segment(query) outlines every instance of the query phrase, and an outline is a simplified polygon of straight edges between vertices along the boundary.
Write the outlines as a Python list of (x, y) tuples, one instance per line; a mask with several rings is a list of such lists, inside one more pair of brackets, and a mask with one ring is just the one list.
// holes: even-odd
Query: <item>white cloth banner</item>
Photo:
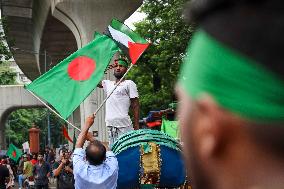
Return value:
[(29, 149), (29, 145), (28, 141), (22, 144), (24, 150)]

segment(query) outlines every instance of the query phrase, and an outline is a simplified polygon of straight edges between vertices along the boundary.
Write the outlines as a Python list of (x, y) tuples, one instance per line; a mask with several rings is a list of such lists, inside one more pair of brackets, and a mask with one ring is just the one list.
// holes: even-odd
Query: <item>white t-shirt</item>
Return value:
[[(129, 80), (124, 80), (124, 81), (120, 83), (113, 93), (106, 102), (106, 115), (105, 119), (106, 123), (107, 126), (124, 127), (132, 126), (132, 123), (129, 115), (128, 114), (130, 105), (131, 105), (130, 99), (133, 98), (139, 98), (138, 93), (136, 85), (133, 81)], [(109, 95), (115, 86), (115, 81), (105, 80), (103, 80), (102, 83), (103, 88), (107, 95)]]

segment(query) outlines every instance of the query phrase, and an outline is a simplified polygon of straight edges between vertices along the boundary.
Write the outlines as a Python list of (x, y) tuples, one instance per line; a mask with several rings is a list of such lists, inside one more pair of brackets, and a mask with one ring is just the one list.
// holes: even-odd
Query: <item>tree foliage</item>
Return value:
[[(9, 30), (8, 26), (7, 21), (4, 16), (4, 18), (0, 19), (0, 64), (12, 58), (12, 55), (9, 49), (6, 40), (7, 42), (7, 37), (5, 36), (3, 28), (4, 29), (6, 30), (4, 31), (8, 31)], [(13, 44), (12, 41), (10, 41), (11, 43), (9, 44)]]
[[(10, 141), (19, 147), (23, 144), (22, 143), (29, 140), (29, 134), (28, 130), (34, 125), (40, 129), (40, 146), (42, 150), (48, 144), (47, 133), (48, 126), (47, 125), (47, 115), (48, 117), (47, 109), (39, 108), (33, 108), (31, 109), (20, 109), (15, 111), (11, 113), (7, 121), (7, 127), (5, 133), (7, 143), (8, 145)], [(50, 117), (51, 135), (51, 142), (54, 147), (58, 147), (59, 145), (67, 142), (63, 137), (62, 133), (62, 129), (63, 121), (59, 119), (55, 114), (49, 113)]]
[(16, 77), (16, 73), (9, 67), (9, 63), (7, 62), (0, 64), (0, 85), (9, 85), (16, 84), (15, 77)]
[(140, 95), (141, 111), (143, 117), (148, 111), (156, 109), (166, 108), (168, 104), (175, 100), (174, 89), (180, 65), (185, 55), (186, 48), (192, 32), (194, 28), (184, 23), (182, 16), (182, 12), (186, 0), (145, 0), (141, 8), (141, 12), (143, 12), (147, 15), (145, 19), (140, 22), (135, 24), (136, 32), (143, 36), (152, 43), (148, 49), (138, 62), (138, 66), (133, 69), (129, 76), (132, 79), (137, 83)]

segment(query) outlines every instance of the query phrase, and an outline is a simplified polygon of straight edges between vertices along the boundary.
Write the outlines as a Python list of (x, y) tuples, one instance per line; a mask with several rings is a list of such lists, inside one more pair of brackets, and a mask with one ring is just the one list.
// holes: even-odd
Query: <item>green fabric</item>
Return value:
[[(62, 61), (52, 69), (43, 75), (32, 82), (32, 83), (25, 87), (27, 90), (31, 91), (52, 105), (60, 114), (65, 119), (69, 117), (70, 115), (80, 104), (97, 86), (97, 85), (101, 80), (103, 76), (107, 66), (114, 54), (118, 51), (118, 47), (114, 41), (107, 36), (97, 33), (94, 40), (68, 57)], [(94, 71), (91, 76), (91, 77), (86, 80), (80, 81), (72, 79), (67, 72), (68, 66), (74, 59), (80, 57), (84, 57), (92, 59), (96, 63)]]
[(142, 184), (141, 186), (140, 184), (140, 189), (155, 189), (155, 185), (151, 184)]
[(128, 67), (128, 63), (124, 60), (121, 60), (121, 59), (117, 61), (118, 65), (121, 65), (127, 68)]
[(163, 117), (162, 122), (161, 131), (165, 133), (174, 138), (178, 138), (178, 121), (171, 121), (167, 120), (164, 118)]
[(278, 122), (284, 120), (284, 81), (282, 80), (276, 75), (250, 59), (227, 47), (214, 39), (202, 30), (199, 30), (194, 36), (190, 46), (188, 49), (188, 55), (182, 68), (179, 82), (180, 86), (194, 99), (198, 99), (202, 94), (206, 93), (213, 97), (222, 107), (242, 117), (256, 121), (269, 122), (273, 121)]
[(178, 142), (173, 138), (166, 134), (156, 130), (142, 129), (140, 130), (136, 130), (128, 132), (120, 136), (117, 140), (112, 146), (112, 150), (116, 155), (122, 152), (123, 151), (128, 149), (132, 147), (141, 146), (145, 147), (147, 149), (148, 142), (155, 142), (156, 144), (166, 146), (172, 149), (174, 149), (180, 151), (180, 146)]
[(149, 143), (146, 143), (142, 145), (143, 149), (145, 154), (152, 152), (152, 148)]
[(139, 43), (144, 44), (148, 43), (147, 41), (136, 33), (134, 32), (129, 28), (125, 25), (119, 21), (115, 19), (114, 18), (111, 22), (110, 27), (112, 27), (112, 28), (121, 32), (130, 37), (135, 43)]
[(18, 160), (22, 155), (23, 154), (22, 151), (12, 144), (10, 144), (6, 154), (8, 156), (13, 160), (16, 162), (18, 161)]
[(171, 146), (173, 146), (173, 148), (175, 148), (179, 145), (175, 139), (171, 137), (166, 134), (156, 130), (145, 129), (141, 129), (139, 130), (131, 131), (124, 134), (119, 137), (117, 141), (113, 144), (112, 149), (113, 150), (119, 149), (129, 145), (129, 144), (133, 144), (137, 145), (139, 143), (148, 142), (151, 140), (153, 140), (157, 142), (164, 142)]

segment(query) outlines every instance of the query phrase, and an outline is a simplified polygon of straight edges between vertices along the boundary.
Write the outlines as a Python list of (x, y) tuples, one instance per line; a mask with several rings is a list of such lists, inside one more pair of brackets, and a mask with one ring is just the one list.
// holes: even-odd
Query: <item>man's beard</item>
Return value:
[(114, 72), (114, 75), (116, 79), (121, 79), (122, 78), (124, 74), (122, 73), (118, 73)]

